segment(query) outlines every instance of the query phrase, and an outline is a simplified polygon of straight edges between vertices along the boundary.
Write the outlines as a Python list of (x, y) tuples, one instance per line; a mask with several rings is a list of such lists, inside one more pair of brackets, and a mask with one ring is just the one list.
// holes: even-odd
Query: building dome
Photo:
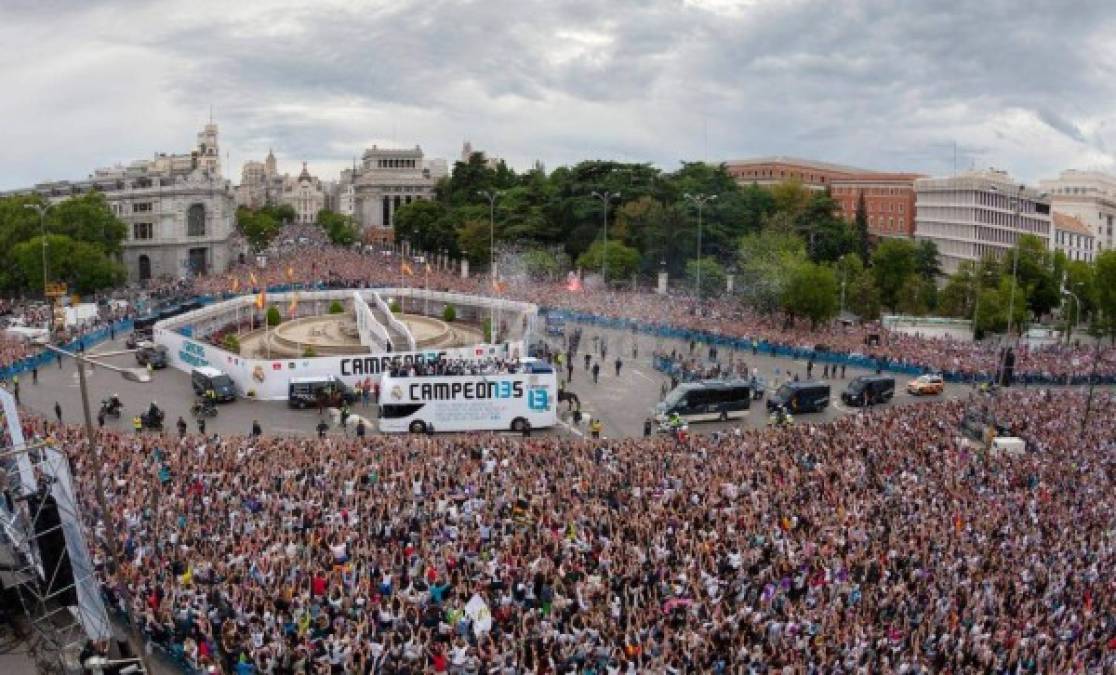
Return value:
[(307, 164), (304, 160), (301, 173), (299, 174), (298, 181), (312, 181), (313, 179), (309, 173), (307, 168)]

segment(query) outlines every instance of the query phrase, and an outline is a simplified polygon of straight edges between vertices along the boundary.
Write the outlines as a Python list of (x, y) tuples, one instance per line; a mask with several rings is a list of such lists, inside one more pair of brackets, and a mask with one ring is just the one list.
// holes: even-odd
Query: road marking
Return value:
[(838, 402), (834, 401), (833, 403), (833, 407), (844, 414), (853, 414), (858, 411), (855, 411), (846, 407), (842, 404)]
[(646, 375), (640, 371), (632, 367), (632, 372), (638, 376), (650, 382), (654, 383), (655, 381), (654, 379)]

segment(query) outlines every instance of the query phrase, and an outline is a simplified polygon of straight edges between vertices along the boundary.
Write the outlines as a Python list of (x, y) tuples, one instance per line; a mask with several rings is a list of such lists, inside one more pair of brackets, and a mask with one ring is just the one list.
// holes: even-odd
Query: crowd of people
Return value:
[(485, 375), (512, 374), (520, 372), (529, 367), (527, 362), (518, 358), (505, 358), (491, 357), (474, 360), (442, 357), (434, 360), (426, 361), (418, 361), (404, 365), (393, 366), (390, 370), (390, 374), (394, 377), (459, 376), (466, 375)]
[[(30, 417), (24, 423), (29, 438), (52, 437), (69, 451), (96, 546), (95, 563), (115, 607), (136, 617), (146, 634), (198, 671), (238, 673), (685, 673), (1103, 673), (1116, 668), (1116, 545), (1110, 536), (1116, 523), (1116, 402), (1108, 392), (1097, 396), (1087, 426), (1082, 430), (1083, 393), (1029, 389), (850, 416), (833, 423), (700, 436), (602, 441), (554, 436), (527, 439), (499, 436), (325, 438), (129, 435), (100, 431), (101, 456), (86, 451), (81, 430)], [(957, 425), (966, 406), (979, 406), (1028, 445), (1021, 457), (977, 451), (958, 441)], [(107, 484), (113, 523), (97, 522), (89, 472), (95, 460), (112, 472)], [(109, 569), (104, 541), (120, 548), (122, 568)]]
[[(513, 279), (503, 281), (495, 291), (510, 299), (532, 302), (544, 307), (579, 312), (606, 318), (637, 321), (647, 327), (667, 327), (719, 335), (745, 341), (808, 350), (821, 346), (829, 351), (850, 355), (861, 355), (893, 366), (907, 366), (970, 377), (993, 377), (1002, 364), (1002, 346), (989, 341), (979, 343), (947, 337), (930, 337), (889, 330), (875, 323), (810, 326), (809, 322), (755, 312), (730, 299), (713, 299), (697, 302), (690, 296), (628, 291), (571, 291), (566, 284)], [(237, 289), (243, 293), (259, 287), (290, 284), (358, 287), (403, 285), (481, 294), (495, 292), (485, 276), (464, 279), (452, 269), (408, 263), (406, 270), (400, 256), (333, 247), (324, 243), (313, 243), (294, 250), (281, 249), (271, 252), (263, 268), (256, 264), (236, 266), (229, 274), (196, 279), (194, 292), (215, 295)], [(1032, 346), (1015, 346), (1015, 374), (1049, 382), (1097, 375), (1108, 379), (1116, 377), (1116, 349), (1109, 345), (1098, 351), (1088, 344)]]

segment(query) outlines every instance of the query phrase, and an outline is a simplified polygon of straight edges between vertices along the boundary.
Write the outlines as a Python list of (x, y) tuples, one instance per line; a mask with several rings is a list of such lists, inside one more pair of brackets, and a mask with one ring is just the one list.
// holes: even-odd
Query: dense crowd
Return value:
[[(714, 333), (739, 339), (810, 350), (820, 345), (831, 351), (864, 356), (889, 364), (978, 377), (993, 377), (1002, 362), (1002, 346), (989, 342), (978, 344), (946, 337), (928, 337), (887, 330), (876, 323), (812, 327), (805, 321), (756, 313), (731, 300), (707, 300), (700, 303), (685, 295), (664, 296), (643, 292), (615, 291), (570, 291), (565, 284), (507, 280), (497, 291), (506, 298), (531, 302), (550, 308), (571, 310), (605, 317)], [(410, 264), (405, 272), (399, 257), (337, 248), (316, 243), (293, 251), (274, 253), (264, 267), (240, 265), (228, 275), (198, 279), (196, 291), (210, 293), (292, 283), (355, 286), (404, 285), (485, 294), (493, 292), (486, 277), (462, 278), (452, 271)], [(1084, 377), (1092, 373), (1097, 352), (1090, 345), (1016, 346), (1015, 373), (1061, 381), (1073, 376)], [(1116, 377), (1116, 349), (1110, 346), (1101, 350), (1095, 373), (1105, 377)]]
[(441, 358), (429, 361), (418, 361), (402, 366), (393, 366), (390, 371), (392, 377), (411, 377), (512, 374), (522, 371), (529, 366), (527, 362), (517, 358), (500, 358), (491, 357), (475, 360), (448, 358)]
[[(1116, 550), (1111, 536), (1116, 522), (1116, 404), (1108, 392), (1098, 396), (1088, 428), (1079, 436), (1083, 396), (1031, 388), (972, 401), (1028, 443), (1022, 457), (970, 450), (955, 438), (965, 402), (951, 401), (845, 417), (836, 423), (691, 437), (608, 441), (490, 436), (337, 438), (171, 437), (101, 432), (102, 457), (85, 451), (80, 430), (31, 419), (24, 424), (31, 436), (53, 435), (69, 450), (83, 479), (94, 460), (111, 469), (108, 502), (121, 529), (97, 524), (95, 538), (112, 538), (124, 553), (124, 568), (112, 575), (99, 549), (95, 561), (119, 609), (132, 611), (148, 634), (194, 667), (215, 672), (558, 673), (1103, 673), (1116, 668)], [(87, 514), (97, 513), (90, 493), (81, 494)]]

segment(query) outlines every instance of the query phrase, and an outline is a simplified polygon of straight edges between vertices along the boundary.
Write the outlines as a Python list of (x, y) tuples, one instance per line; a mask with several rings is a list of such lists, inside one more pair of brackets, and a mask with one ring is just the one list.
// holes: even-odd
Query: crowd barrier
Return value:
[[(85, 334), (67, 343), (60, 345), (62, 349), (73, 352), (78, 352), (104, 342), (114, 333), (121, 333), (131, 331), (133, 323), (132, 319), (125, 319)], [(53, 363), (58, 359), (59, 355), (44, 348), (36, 355), (22, 359), (0, 370), (0, 379), (9, 380), (14, 376), (18, 376), (37, 368), (42, 368)]]
[[(869, 370), (877, 370), (914, 377), (937, 370), (924, 365), (902, 362), (833, 350), (822, 350), (744, 337), (740, 338), (707, 331), (691, 330), (654, 322), (623, 318), (607, 317), (564, 309), (543, 307), (539, 312), (547, 316), (557, 316), (569, 321), (610, 329), (632, 331), (661, 338), (715, 345), (741, 351), (752, 351), (766, 355), (799, 359), (811, 359), (820, 365), (825, 363)], [(1090, 384), (1090, 375), (1085, 373), (1068, 377), (1058, 377), (1048, 373), (1016, 372), (1013, 381), (1026, 385), (1062, 384), (1077, 385)], [(977, 383), (993, 381), (995, 373), (980, 371), (950, 370), (940, 372), (946, 381), (956, 383)], [(1116, 375), (1098, 375), (1093, 378), (1094, 384), (1116, 384)]]

